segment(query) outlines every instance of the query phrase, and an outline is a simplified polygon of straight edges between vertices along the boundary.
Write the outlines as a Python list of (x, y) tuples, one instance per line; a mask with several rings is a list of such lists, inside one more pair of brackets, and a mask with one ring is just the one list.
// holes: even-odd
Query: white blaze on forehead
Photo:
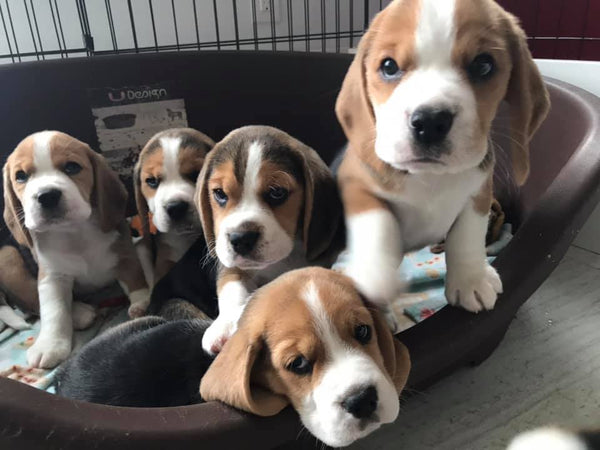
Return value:
[(37, 172), (46, 172), (55, 170), (52, 161), (50, 151), (50, 143), (52, 139), (57, 133), (53, 131), (44, 131), (35, 134), (34, 137), (33, 153), (34, 165)]
[(163, 181), (169, 181), (175, 179), (180, 178), (179, 170), (178, 157), (180, 149), (181, 138), (177, 137), (163, 137), (159, 139), (163, 152)]
[(253, 198), (258, 188), (259, 178), (259, 172), (261, 167), (263, 150), (261, 144), (255, 141), (251, 143), (248, 149), (247, 162), (244, 176), (243, 197), (242, 204), (246, 200)]
[(455, 6), (455, 0), (421, 0), (415, 40), (417, 63), (419, 67), (433, 66), (451, 64), (451, 56), (456, 33), (454, 22)]
[(339, 336), (332, 323), (326, 311), (323, 306), (316, 284), (311, 280), (306, 287), (302, 297), (309, 309), (313, 317), (314, 324), (318, 334), (322, 341), (328, 351), (330, 357), (335, 358), (336, 350), (340, 350), (346, 347)]

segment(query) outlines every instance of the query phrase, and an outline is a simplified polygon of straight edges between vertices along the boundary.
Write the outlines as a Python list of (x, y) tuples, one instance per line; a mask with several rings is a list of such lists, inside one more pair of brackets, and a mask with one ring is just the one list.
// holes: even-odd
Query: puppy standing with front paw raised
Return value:
[(91, 150), (89, 146), (66, 134), (54, 131), (44, 131), (29, 136), (20, 143), (9, 157), (3, 169), (4, 221), (19, 244), (30, 246), (39, 266), (38, 286), (41, 326), (40, 334), (27, 353), (29, 365), (36, 367), (50, 368), (65, 360), (71, 351), (73, 327), (82, 328), (90, 324), (95, 319), (95, 312), (91, 306), (72, 301), (74, 291), (83, 294), (97, 290), (117, 280), (128, 293), (131, 303), (128, 314), (134, 318), (144, 313), (149, 301), (149, 293), (142, 269), (134, 250), (125, 218), (127, 192), (117, 176), (109, 167), (104, 158)]
[[(141, 151), (134, 172), (134, 182), (136, 201), (138, 212), (141, 217), (144, 237), (150, 238), (150, 220), (158, 231), (155, 237), (155, 255), (152, 259), (154, 282), (158, 282), (185, 253), (201, 234), (201, 227), (198, 213), (193, 204), (193, 198), (197, 179), (207, 154), (214, 145), (214, 141), (207, 136), (193, 129), (187, 128), (179, 128), (163, 131), (153, 136)], [(144, 241), (149, 243), (150, 239)]]
[(384, 306), (394, 299), (399, 290), (397, 272), (404, 253), (446, 239), (447, 280), (446, 295), (449, 302), (474, 312), (493, 308), (502, 284), (498, 274), (485, 260), (485, 238), (492, 194), (494, 155), (489, 139), (490, 128), (500, 102), (505, 99), (510, 105), (512, 154), (515, 179), (520, 185), (526, 180), (529, 170), (528, 144), (549, 109), (548, 94), (528, 49), (525, 36), (516, 19), (491, 0), (395, 0), (377, 16), (360, 44), (337, 101), (336, 114), (350, 142), (339, 171), (339, 182), (345, 209), (350, 259), (347, 271), (368, 298)]
[(210, 152), (198, 181), (196, 202), (201, 216), (206, 243), (222, 264), (217, 283), (219, 315), (203, 337), (203, 347), (210, 353), (217, 353), (236, 328), (236, 324), (250, 294), (253, 290), (289, 270), (312, 264), (330, 265), (335, 257), (342, 237), (342, 209), (335, 182), (328, 168), (315, 151), (282, 131), (267, 126), (248, 126), (231, 132)]

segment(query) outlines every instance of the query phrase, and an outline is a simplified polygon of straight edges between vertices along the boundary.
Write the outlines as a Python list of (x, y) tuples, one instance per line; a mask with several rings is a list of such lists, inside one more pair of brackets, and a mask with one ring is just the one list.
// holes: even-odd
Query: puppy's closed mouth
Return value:
[(236, 257), (235, 261), (235, 265), (241, 269), (248, 270), (260, 270), (264, 269), (272, 264), (277, 261), (273, 260), (265, 261), (260, 261), (248, 259), (240, 257)]
[(405, 165), (424, 164), (432, 164), (445, 165), (445, 163), (437, 159), (425, 157), (421, 158), (418, 158), (402, 162), (398, 165)]

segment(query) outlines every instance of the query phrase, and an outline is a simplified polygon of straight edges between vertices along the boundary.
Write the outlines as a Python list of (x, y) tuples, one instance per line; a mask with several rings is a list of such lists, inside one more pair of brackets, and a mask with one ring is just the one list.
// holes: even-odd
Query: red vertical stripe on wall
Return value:
[(533, 54), (538, 58), (600, 60), (600, 0), (497, 0), (499, 4), (519, 18), (523, 27), (530, 38), (529, 44)]
[(585, 33), (585, 37), (596, 38), (600, 38), (600, 0), (589, 0), (589, 7), (587, 15), (587, 21)]

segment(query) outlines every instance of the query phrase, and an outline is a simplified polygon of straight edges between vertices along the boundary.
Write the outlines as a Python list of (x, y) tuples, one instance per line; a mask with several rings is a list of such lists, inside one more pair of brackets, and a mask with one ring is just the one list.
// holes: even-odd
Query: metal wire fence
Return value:
[[(343, 52), (355, 46), (374, 15), (388, 4), (391, 0), (0, 0), (0, 63), (110, 54), (214, 49), (225, 50), (265, 50)], [(531, 45), (535, 56), (578, 59), (600, 59), (600, 0), (498, 0), (501, 4), (520, 16), (531, 39)]]

